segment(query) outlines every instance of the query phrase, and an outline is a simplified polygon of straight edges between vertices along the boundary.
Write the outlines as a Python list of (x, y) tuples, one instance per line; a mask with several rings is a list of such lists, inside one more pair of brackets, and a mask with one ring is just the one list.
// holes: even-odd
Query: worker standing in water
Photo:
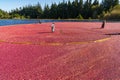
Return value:
[(101, 28), (104, 28), (106, 23), (106, 20), (104, 20), (102, 24)]
[(54, 32), (55, 30), (55, 24), (53, 22), (51, 26), (51, 31)]

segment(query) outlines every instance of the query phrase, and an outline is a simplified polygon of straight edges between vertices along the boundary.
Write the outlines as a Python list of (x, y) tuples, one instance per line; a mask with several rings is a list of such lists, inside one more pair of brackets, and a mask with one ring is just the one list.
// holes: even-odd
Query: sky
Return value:
[[(37, 4), (39, 1), (40, 5), (41, 3), (42, 9), (45, 5), (46, 4), (50, 5), (55, 2), (58, 4), (58, 3), (64, 1), (62, 0), (0, 0), (0, 9), (4, 10), (9, 12), (10, 11), (17, 8), (25, 6), (30, 4), (33, 5)], [(70, 0), (71, 2), (74, 0)], [(69, 0), (64, 0), (67, 1)]]

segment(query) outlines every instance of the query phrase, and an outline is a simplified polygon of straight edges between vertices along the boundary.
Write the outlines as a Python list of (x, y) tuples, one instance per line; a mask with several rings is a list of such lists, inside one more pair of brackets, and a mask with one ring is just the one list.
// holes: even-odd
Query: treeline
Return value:
[(63, 0), (64, 1), (58, 4), (54, 3), (53, 4), (49, 6), (50, 5), (45, 5), (43, 10), (40, 3), (38, 3), (35, 5), (30, 5), (14, 9), (15, 10), (12, 10), (8, 13), (4, 11), (1, 11), (0, 9), (0, 18), (4, 18), (17, 19), (25, 19), (23, 18), (32, 19), (98, 19), (103, 18), (105, 13), (109, 12), (114, 6), (119, 4), (119, 0), (102, 0), (102, 2), (99, 2), (99, 0), (75, 0), (71, 2), (70, 0), (67, 1)]
[(4, 19), (9, 18), (9, 14), (6, 12), (0, 9), (0, 19)]

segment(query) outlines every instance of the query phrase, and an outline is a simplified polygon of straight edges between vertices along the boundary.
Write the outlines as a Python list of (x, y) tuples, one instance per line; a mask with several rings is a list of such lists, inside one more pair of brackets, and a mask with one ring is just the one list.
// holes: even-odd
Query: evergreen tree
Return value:
[(51, 17), (49, 18), (56, 19), (58, 18), (57, 8), (57, 4), (55, 3), (51, 5), (50, 14), (49, 16)]
[(118, 5), (119, 4), (119, 0), (114, 0), (114, 2), (113, 6)]
[(102, 4), (101, 5), (103, 9), (103, 10), (107, 11), (114, 7), (114, 6), (119, 4), (119, 0), (102, 0)]
[(83, 7), (84, 3), (83, 5), (83, 0), (79, 0), (78, 7), (79, 16), (80, 14), (82, 17), (83, 13)]
[(92, 5), (92, 18), (94, 19), (98, 18), (98, 16), (101, 12), (100, 13), (100, 8), (99, 1), (98, 0), (94, 0), (93, 4)]
[(93, 5), (99, 5), (99, 1), (98, 0), (94, 0)]
[(86, 0), (85, 4), (84, 5), (84, 12), (83, 10), (84, 14), (84, 18), (87, 19), (91, 17), (92, 13), (92, 0)]
[(68, 11), (67, 3), (63, 2), (59, 4), (58, 5), (58, 11), (57, 9), (58, 13), (58, 18), (64, 19), (67, 18), (67, 13), (68, 15), (67, 9)]
[(36, 14), (37, 18), (41, 18), (42, 16), (42, 12), (43, 14), (42, 8), (39, 2), (38, 3), (35, 7), (36, 9)]
[(68, 18), (72, 18), (72, 12), (73, 14), (72, 9), (72, 3), (69, 1), (71, 0), (69, 0), (67, 5), (68, 7)]
[(49, 20), (50, 16), (49, 13), (50, 15), (50, 9), (48, 5), (45, 5), (43, 13), (43, 17), (42, 15), (43, 18), (48, 18)]

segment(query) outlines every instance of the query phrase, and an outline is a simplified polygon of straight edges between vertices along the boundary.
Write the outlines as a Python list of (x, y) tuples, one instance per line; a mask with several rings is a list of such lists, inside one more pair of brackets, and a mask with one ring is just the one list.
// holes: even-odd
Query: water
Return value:
[(40, 20), (36, 19), (32, 20), (20, 20), (14, 19), (16, 20), (12, 19), (4, 19), (6, 20), (2, 19), (0, 21), (0, 26), (12, 25), (21, 24), (29, 24), (43, 22), (41, 23), (50, 22), (100, 22), (100, 20), (56, 20), (44, 19)]
[(0, 20), (0, 26), (11, 25), (21, 24), (25, 24), (38, 23), (40, 21), (38, 20), (19, 20), (7, 19), (9, 20), (5, 19), (7, 20)]

